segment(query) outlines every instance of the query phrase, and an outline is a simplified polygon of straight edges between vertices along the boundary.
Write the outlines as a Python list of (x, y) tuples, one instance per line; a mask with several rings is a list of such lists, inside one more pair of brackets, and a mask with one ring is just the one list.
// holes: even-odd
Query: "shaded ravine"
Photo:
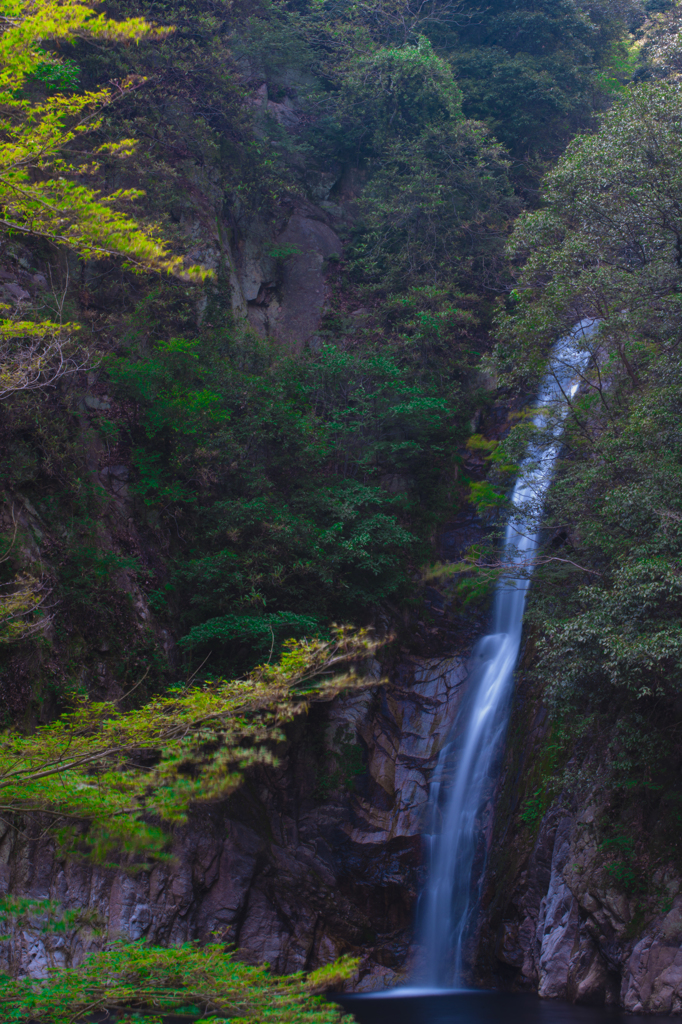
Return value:
[[(441, 1021), (449, 997), (441, 987), (426, 1005), (397, 987), (411, 976), (415, 909), (423, 867), (422, 839), (435, 763), (449, 737), (454, 747), (471, 714), (474, 688), (462, 706), (467, 681), (481, 680), (467, 671), (472, 645), (486, 627), (479, 617), (454, 618), (435, 589), (429, 598), (441, 635), (429, 648), (425, 629), (419, 652), (403, 649), (381, 671), (387, 681), (316, 706), (292, 727), (275, 766), (254, 770), (230, 800), (202, 807), (174, 835), (174, 858), (146, 871), (115, 870), (64, 857), (37, 820), (23, 833), (0, 823), (0, 894), (56, 901), (67, 910), (86, 912), (71, 928), (49, 937), (38, 923), (19, 921), (0, 948), (0, 968), (39, 977), (49, 966), (70, 966), (111, 939), (141, 939), (162, 945), (220, 937), (236, 945), (242, 958), (285, 972), (313, 969), (347, 953), (359, 958), (352, 1009), (390, 1004), (386, 1014), (366, 1021)], [(620, 1005), (635, 1013), (682, 1011), (682, 883), (671, 892), (671, 904), (635, 930), (631, 924), (636, 907), (604, 880), (595, 827), (599, 806), (550, 807), (534, 836), (501, 825), (507, 813), (501, 804), (497, 812), (506, 860), (504, 874), (492, 855), (487, 868), (485, 908), (476, 909), (482, 857), (474, 859), (466, 916), (483, 922), (476, 962), (476, 983), (533, 989), (550, 1001), (499, 1003), (496, 997), (474, 1006), (490, 1006), (493, 1020), (509, 1020), (517, 1006), (522, 1020), (588, 1022), (591, 1014), (574, 1015), (553, 1000)], [(481, 536), (472, 513), (446, 526), (441, 539), (443, 555), (454, 561)], [(538, 701), (528, 700), (518, 745), (532, 760), (544, 735)], [(494, 760), (482, 791), (478, 851), (494, 840), (488, 813), (499, 791)], [(509, 742), (505, 753), (507, 774), (518, 778), (513, 748)], [(525, 699), (522, 692), (513, 705), (517, 714)], [(360, 752), (363, 770), (352, 776)], [(441, 798), (449, 778), (442, 769)], [(660, 884), (677, 885), (676, 876)]]
[(559, 449), (562, 424), (568, 412), (570, 399), (579, 388), (579, 376), (587, 361), (589, 353), (580, 350), (580, 340), (593, 333), (594, 321), (582, 321), (567, 338), (557, 342), (537, 400), (534, 424), (541, 428), (551, 416), (550, 432), (555, 442), (542, 449), (531, 444), (523, 461), (511, 500), (515, 509), (506, 527), (502, 563), (515, 569), (499, 581), (495, 595), (491, 631), (479, 641), (473, 651), (467, 692), (456, 718), (450, 738), (441, 751), (431, 785), (429, 821), (426, 837), (427, 880), (419, 901), (417, 935), (420, 951), (417, 981), (431, 987), (447, 987), (464, 982), (464, 949), (478, 906), (485, 859), (479, 851), (483, 838), (481, 815), (494, 783), (501, 744), (507, 726), (514, 673), (520, 648), (525, 604), (539, 540), (543, 505)]

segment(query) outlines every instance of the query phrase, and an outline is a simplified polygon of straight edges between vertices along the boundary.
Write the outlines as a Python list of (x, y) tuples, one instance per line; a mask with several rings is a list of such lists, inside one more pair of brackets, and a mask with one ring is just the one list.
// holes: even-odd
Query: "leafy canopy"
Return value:
[[(200, 661), (210, 652), (212, 671), (243, 657), (245, 640), (259, 660), (286, 636), (308, 634), (311, 621), (327, 622), (355, 616), (404, 587), (407, 563), (420, 539), (411, 527), (420, 511), (421, 493), (431, 491), (464, 429), (456, 383), (442, 383), (428, 362), (442, 323), (436, 316), (407, 347), (406, 358), (370, 344), (351, 347), (325, 343), (318, 350), (293, 357), (260, 340), (207, 332), (198, 340), (174, 339), (137, 354), (135, 348), (108, 363), (109, 386), (127, 413), (120, 434), (130, 441), (134, 470), (131, 489), (139, 514), (154, 523), (160, 505), (175, 537), (185, 541), (162, 585), (154, 595), (155, 609), (176, 609), (185, 632), (184, 649), (198, 648)], [(411, 503), (405, 493), (410, 475), (415, 479), (417, 493)], [(405, 316), (413, 313), (410, 303), (399, 307)]]
[(399, 47), (382, 47), (366, 54), (361, 54), (350, 64), (338, 98), (339, 114), (351, 129), (349, 137), (364, 149), (380, 149), (390, 138), (415, 136), (427, 124), (441, 124), (462, 119), (460, 91), (449, 62), (434, 52), (428, 39), (422, 36), (416, 44)]
[(73, 1024), (103, 1012), (116, 1013), (116, 1020), (138, 1024), (159, 1024), (162, 1015), (180, 1013), (201, 1024), (331, 1024), (353, 1019), (343, 1015), (338, 1006), (326, 1002), (314, 992), (339, 983), (353, 974), (357, 961), (345, 957), (306, 976), (301, 973), (277, 978), (264, 967), (249, 966), (236, 960), (230, 950), (216, 944), (200, 948), (189, 944), (166, 949), (135, 943), (114, 945), (113, 949), (87, 956), (78, 968), (51, 971), (45, 979), (0, 978), (0, 1002), (6, 1022), (42, 1024)]
[[(161, 29), (138, 17), (116, 22), (82, 4), (45, 2), (21, 3), (14, 0), (2, 0), (0, 46), (0, 189), (1, 225), (7, 231), (44, 237), (66, 245), (86, 257), (122, 256), (134, 266), (176, 272), (181, 269), (180, 257), (171, 257), (164, 242), (119, 208), (141, 195), (136, 189), (116, 190), (105, 196), (85, 184), (97, 165), (96, 154), (84, 160), (75, 152), (68, 153), (67, 146), (98, 126), (97, 112), (116, 98), (113, 89), (33, 98), (27, 88), (29, 75), (49, 64), (59, 65), (58, 57), (48, 57), (38, 44), (70, 42), (79, 37), (131, 42), (168, 33), (171, 29)], [(123, 157), (130, 155), (135, 143), (128, 139), (100, 146), (97, 153)], [(124, 79), (115, 90), (119, 96), (142, 83)], [(192, 279), (201, 279), (203, 272), (194, 267), (185, 271)]]
[[(658, 352), (671, 349), (680, 327), (679, 287), (682, 227), (679, 200), (682, 189), (681, 146), (682, 91), (677, 83), (663, 82), (638, 86), (603, 117), (599, 133), (576, 139), (544, 183), (544, 208), (519, 218), (511, 248), (513, 256), (524, 261), (518, 303), (502, 328), (512, 348), (499, 347), (500, 363), (508, 383), (514, 379), (514, 361), (523, 374), (531, 364), (537, 377), (550, 342), (583, 318), (599, 319), (598, 344), (593, 354), (600, 367), (591, 390), (609, 405), (600, 378), (611, 379), (618, 389), (624, 378), (636, 387), (639, 373)], [(518, 362), (519, 345), (526, 358)]]
[(79, 700), (73, 710), (28, 736), (12, 729), (0, 734), (0, 805), (3, 815), (41, 813), (73, 853), (79, 851), (105, 864), (112, 858), (142, 853), (147, 859), (161, 856), (170, 838), (165, 828), (183, 822), (192, 803), (224, 798), (239, 784), (244, 770), (255, 763), (273, 763), (272, 744), (283, 739), (283, 725), (307, 709), (307, 701), (316, 696), (328, 699), (341, 690), (361, 683), (353, 664), (372, 654), (378, 646), (364, 630), (334, 629), (331, 639), (288, 642), (279, 663), (260, 665), (248, 678), (195, 685), (155, 698), (138, 709), (124, 712), (115, 703)]

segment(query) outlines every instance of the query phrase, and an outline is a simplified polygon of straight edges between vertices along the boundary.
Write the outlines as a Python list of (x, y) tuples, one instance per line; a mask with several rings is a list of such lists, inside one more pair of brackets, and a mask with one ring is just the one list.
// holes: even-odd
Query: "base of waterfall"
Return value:
[[(633, 1017), (615, 1007), (597, 1007), (576, 1005), (555, 1000), (541, 999), (537, 995), (478, 989), (441, 989), (414, 987), (403, 987), (368, 993), (329, 995), (361, 1024), (628, 1024), (632, 1024)], [(637, 1024), (661, 1022), (662, 1017), (638, 1017)]]
[(448, 996), (465, 994), (474, 995), (479, 993), (486, 994), (487, 990), (481, 990), (465, 988), (448, 988), (429, 986), (403, 986), (355, 995), (352, 998), (363, 999), (381, 999), (414, 998)]

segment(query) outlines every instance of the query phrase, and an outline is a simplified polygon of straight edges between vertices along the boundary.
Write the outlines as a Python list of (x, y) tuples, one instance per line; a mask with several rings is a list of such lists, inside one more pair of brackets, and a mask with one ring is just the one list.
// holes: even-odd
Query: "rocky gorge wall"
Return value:
[(491, 837), (487, 879), (482, 900), (478, 956), (478, 979), (483, 984), (537, 991), (541, 997), (591, 1005), (620, 1006), (628, 1012), (646, 1014), (682, 1014), (682, 880), (673, 864), (658, 865), (648, 882), (648, 893), (628, 880), (608, 856), (603, 824), (610, 810), (596, 792), (561, 794), (551, 800), (544, 799), (543, 784), (534, 788), (539, 776), (547, 772), (548, 715), (526, 672), (532, 663), (532, 647), (530, 643), (521, 666), (497, 797), (496, 818)]
[[(52, 901), (77, 914), (73, 926), (57, 934), (46, 934), (39, 921), (20, 925), (0, 947), (1, 968), (40, 976), (50, 964), (76, 964), (85, 953), (119, 937), (165, 944), (215, 937), (235, 944), (245, 960), (269, 963), (278, 973), (314, 968), (347, 953), (362, 959), (353, 991), (377, 990), (404, 982), (412, 966), (415, 909), (424, 869), (422, 838), (430, 779), (442, 745), (449, 736), (465, 687), (470, 634), (456, 656), (416, 657), (403, 653), (386, 682), (312, 708), (307, 719), (296, 723), (275, 767), (256, 770), (227, 802), (203, 807), (174, 837), (173, 859), (144, 872), (111, 871), (61, 856), (53, 841), (4, 828), (0, 842), (0, 894)], [(531, 765), (547, 732), (543, 707), (528, 703), (521, 679), (498, 795), (496, 821), (489, 831), (489, 865), (482, 903), (479, 951), (471, 973), (474, 983), (537, 991), (541, 997), (594, 1005), (618, 1005), (633, 1013), (682, 1013), (682, 897), (679, 877), (672, 870), (659, 872), (659, 902), (644, 916), (638, 896), (626, 896), (605, 872), (597, 824), (602, 807), (556, 802), (546, 811), (535, 833), (517, 820), (505, 797), (508, 784), (517, 789), (525, 767), (515, 762), (518, 718), (525, 713), (523, 761)]]
[(420, 835), (430, 771), (458, 707), (466, 665), (461, 657), (441, 659), (403, 659), (389, 683), (314, 708), (306, 722), (297, 725), (277, 767), (259, 770), (225, 803), (202, 808), (174, 837), (174, 860), (135, 874), (98, 868), (60, 856), (53, 841), (20, 835), (6, 827), (0, 844), (1, 892), (38, 900), (55, 900), (67, 911), (79, 911), (80, 920), (68, 933), (48, 937), (36, 926), (20, 927), (0, 951), (2, 968), (40, 975), (50, 963), (69, 964), (116, 937), (173, 943), (216, 936), (236, 944), (244, 957), (284, 973), (317, 966), (347, 952), (361, 957), (358, 990), (395, 984), (408, 961), (422, 852)]
[(591, 806), (572, 813), (554, 807), (545, 817), (531, 852), (515, 880), (501, 919), (486, 922), (494, 941), (495, 973), (516, 987), (536, 989), (541, 996), (591, 1005), (618, 1005), (631, 1013), (674, 1014), (682, 1013), (682, 900), (679, 877), (663, 871), (658, 881), (666, 895), (660, 902), (661, 911), (639, 923), (636, 902), (603, 878), (603, 860), (593, 829), (598, 808)]

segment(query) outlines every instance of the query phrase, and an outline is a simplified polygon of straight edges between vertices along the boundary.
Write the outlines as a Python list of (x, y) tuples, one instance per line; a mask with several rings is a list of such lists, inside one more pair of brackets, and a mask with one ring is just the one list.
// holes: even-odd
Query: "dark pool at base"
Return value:
[(390, 990), (389, 992), (355, 995), (334, 995), (334, 999), (355, 1016), (359, 1024), (626, 1024), (642, 1024), (656, 1021), (661, 1024), (662, 1017), (643, 1017), (626, 1014), (616, 1009), (578, 1006), (553, 1000), (543, 1000), (533, 995), (471, 990), (429, 992)]

